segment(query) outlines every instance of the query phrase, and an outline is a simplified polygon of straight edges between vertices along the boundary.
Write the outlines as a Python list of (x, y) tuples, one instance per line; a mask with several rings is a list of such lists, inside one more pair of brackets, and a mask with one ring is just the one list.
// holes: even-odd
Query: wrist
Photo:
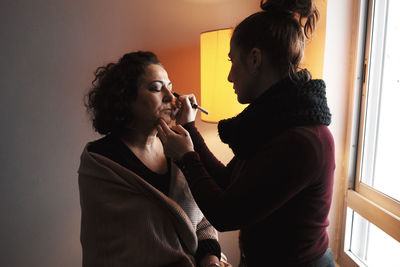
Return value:
[(187, 130), (193, 127), (195, 127), (195, 121), (192, 121), (188, 122), (184, 124), (182, 124), (182, 128), (183, 127)]
[(187, 157), (191, 158), (190, 157), (191, 152), (195, 152), (193, 151), (189, 151), (184, 153), (178, 158), (180, 159), (173, 159), (176, 165), (183, 170), (185, 165), (185, 158)]

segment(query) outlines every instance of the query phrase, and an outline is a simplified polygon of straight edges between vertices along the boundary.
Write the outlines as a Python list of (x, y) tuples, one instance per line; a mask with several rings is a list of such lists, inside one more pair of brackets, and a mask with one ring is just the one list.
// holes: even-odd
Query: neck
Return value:
[(256, 99), (264, 93), (275, 84), (284, 78), (285, 78), (285, 76), (276, 71), (274, 68), (267, 68), (260, 72), (260, 73), (257, 80), (256, 85), (257, 90), (255, 90), (253, 98), (254, 101)]
[(124, 135), (121, 138), (124, 143), (128, 145), (128, 147), (138, 149), (138, 150), (150, 152), (154, 150), (154, 148), (158, 145), (159, 141), (157, 137), (157, 130), (155, 129), (148, 129), (148, 130), (136, 128), (135, 129), (131, 129)]
[(279, 81), (270, 87), (268, 92), (235, 117), (220, 121), (218, 125), (219, 135), (222, 141), (231, 147), (236, 156), (243, 159), (250, 157), (257, 151), (263, 147), (260, 142), (269, 142), (274, 138), (285, 130), (292, 127), (318, 125), (329, 125), (331, 121), (331, 115), (327, 104), (325, 88), (325, 83), (321, 80), (313, 80), (308, 82), (301, 86), (297, 86), (288, 77)]
[(157, 136), (157, 131), (154, 127), (147, 129), (141, 129), (137, 128), (129, 130), (130, 131), (120, 138), (136, 156), (147, 168), (156, 173), (163, 174), (168, 171), (168, 166), (166, 158), (161, 141)]

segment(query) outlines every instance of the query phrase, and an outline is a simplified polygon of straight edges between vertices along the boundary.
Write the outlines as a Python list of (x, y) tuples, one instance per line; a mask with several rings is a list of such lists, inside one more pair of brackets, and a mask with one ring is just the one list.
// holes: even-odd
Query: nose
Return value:
[(163, 102), (171, 102), (173, 101), (175, 97), (172, 92), (172, 91), (165, 87), (163, 87), (164, 94), (163, 97)]

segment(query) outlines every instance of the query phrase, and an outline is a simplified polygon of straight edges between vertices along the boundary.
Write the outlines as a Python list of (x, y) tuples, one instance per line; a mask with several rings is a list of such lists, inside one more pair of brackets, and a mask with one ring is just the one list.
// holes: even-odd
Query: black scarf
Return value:
[(223, 142), (228, 144), (238, 158), (244, 159), (248, 159), (258, 151), (262, 149), (262, 145), (278, 135), (286, 129), (297, 126), (318, 125), (329, 125), (331, 121), (331, 115), (327, 103), (324, 80), (314, 80), (306, 81), (306, 75), (304, 71), (298, 73), (301, 78), (299, 82), (294, 82), (288, 78), (281, 80), (271, 87), (259, 97), (237, 116), (229, 119), (221, 120), (218, 125), (218, 129), (220, 137)]

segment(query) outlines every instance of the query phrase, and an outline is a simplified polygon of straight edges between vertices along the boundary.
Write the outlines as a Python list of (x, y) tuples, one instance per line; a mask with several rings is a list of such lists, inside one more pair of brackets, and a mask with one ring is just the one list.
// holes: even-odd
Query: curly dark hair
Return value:
[(104, 66), (98, 67), (95, 72), (95, 78), (92, 82), (92, 86), (85, 98), (85, 106), (90, 116), (94, 130), (99, 133), (105, 135), (110, 133), (121, 134), (132, 121), (133, 116), (131, 106), (132, 101), (136, 99), (137, 95), (138, 87), (145, 72), (146, 67), (151, 64), (161, 64), (157, 57), (154, 53), (150, 52), (137, 51), (123, 55), (117, 63), (110, 63)]

